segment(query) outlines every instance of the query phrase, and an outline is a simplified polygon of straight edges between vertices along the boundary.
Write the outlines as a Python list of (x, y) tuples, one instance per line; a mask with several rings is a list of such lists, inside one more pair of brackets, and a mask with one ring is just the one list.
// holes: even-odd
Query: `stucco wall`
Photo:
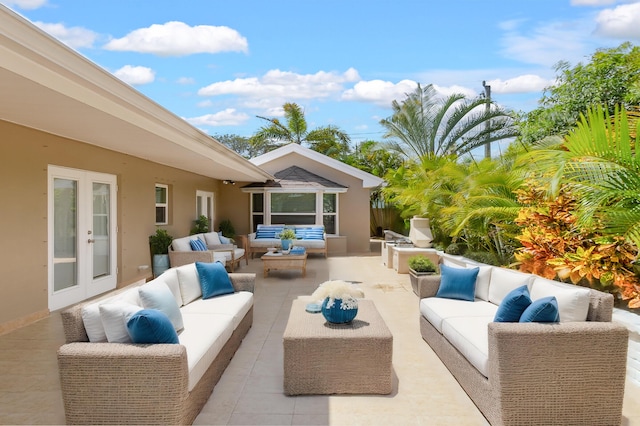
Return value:
[(317, 162), (296, 154), (289, 154), (260, 166), (266, 171), (273, 174), (294, 165), (298, 166), (308, 171), (345, 186), (349, 188), (346, 193), (339, 194), (339, 210), (338, 214), (339, 228), (339, 235), (347, 237), (347, 253), (365, 253), (370, 251), (370, 229), (369, 190), (362, 187), (362, 181), (354, 177)]
[(85, 144), (65, 139), (35, 130), (0, 121), (0, 233), (3, 242), (0, 258), (2, 269), (0, 284), (2, 295), (0, 299), (0, 332), (7, 323), (19, 324), (47, 313), (48, 300), (47, 265), (48, 254), (47, 231), (48, 216), (47, 195), (47, 166), (53, 165), (117, 175), (118, 184), (118, 284), (129, 283), (144, 275), (137, 269), (141, 265), (152, 265), (147, 237), (155, 232), (155, 182), (170, 185), (170, 224), (165, 227), (174, 238), (187, 235), (196, 215), (195, 190), (214, 192), (217, 205), (224, 205), (224, 199), (218, 192), (221, 185), (219, 181)]

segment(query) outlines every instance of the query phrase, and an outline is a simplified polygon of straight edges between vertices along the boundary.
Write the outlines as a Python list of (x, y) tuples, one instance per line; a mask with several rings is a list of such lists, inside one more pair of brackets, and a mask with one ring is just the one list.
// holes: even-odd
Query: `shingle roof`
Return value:
[(275, 180), (270, 180), (264, 183), (257, 182), (244, 186), (244, 188), (266, 188), (301, 189), (346, 189), (347, 187), (310, 172), (298, 166), (291, 166), (274, 174)]

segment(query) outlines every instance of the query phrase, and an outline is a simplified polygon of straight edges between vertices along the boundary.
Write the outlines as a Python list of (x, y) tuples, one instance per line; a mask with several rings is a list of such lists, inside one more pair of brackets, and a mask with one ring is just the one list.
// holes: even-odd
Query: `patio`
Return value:
[[(417, 297), (412, 292), (408, 275), (400, 275), (382, 265), (379, 248), (373, 247), (371, 256), (328, 257), (309, 256), (306, 277), (302, 278), (299, 271), (276, 271), (263, 279), (261, 259), (251, 259), (248, 266), (242, 265), (240, 272), (256, 272), (254, 324), (195, 423), (200, 424), (286, 425), (293, 424), (338, 425), (376, 424), (429, 425), (487, 425), (485, 419), (419, 334)], [(330, 279), (359, 280), (367, 298), (373, 300), (394, 337), (393, 367), (395, 378), (393, 393), (385, 396), (306, 396), (288, 397), (283, 394), (283, 360), (282, 335), (287, 321), (292, 300), (301, 295), (308, 295), (322, 282)], [(0, 337), (0, 424), (64, 424), (64, 415), (57, 371), (56, 350), (64, 341), (60, 317), (55, 312), (47, 319)], [(640, 393), (638, 388), (627, 383), (623, 411), (623, 425), (640, 425)]]

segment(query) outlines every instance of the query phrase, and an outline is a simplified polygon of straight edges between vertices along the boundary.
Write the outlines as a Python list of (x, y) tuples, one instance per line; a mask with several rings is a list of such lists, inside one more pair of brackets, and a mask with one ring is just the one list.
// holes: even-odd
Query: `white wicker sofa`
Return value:
[[(624, 389), (628, 332), (624, 326), (611, 322), (614, 296), (594, 290), (561, 283), (536, 276), (480, 264), (473, 301), (436, 297), (441, 283), (441, 275), (422, 277), (417, 285), (420, 302), (420, 326), (422, 337), (440, 358), (487, 419), (493, 425), (621, 425)], [(499, 306), (509, 291), (526, 284), (533, 301), (548, 296), (556, 296), (560, 317), (560, 323), (493, 322)], [(479, 264), (462, 262), (456, 266), (472, 268)]]
[[(207, 232), (174, 239), (169, 249), (169, 259), (171, 267), (175, 267), (196, 262), (213, 262), (218, 261), (226, 265), (232, 273), (239, 264), (243, 258), (248, 266), (248, 260), (245, 247), (239, 247), (233, 243), (222, 243), (219, 234), (215, 232)], [(193, 239), (197, 239), (204, 243), (207, 250), (201, 251), (193, 250), (191, 243)]]
[[(253, 323), (253, 293), (256, 274), (229, 274), (235, 292), (202, 300), (198, 274), (194, 263), (176, 268), (171, 268), (154, 280), (141, 286), (133, 285), (111, 292), (104, 296), (72, 306), (61, 313), (66, 341), (58, 350), (58, 362), (66, 420), (70, 424), (192, 424)], [(162, 287), (164, 282), (172, 294), (164, 293), (167, 298), (173, 297), (181, 315), (184, 328), (178, 335), (179, 344), (143, 344), (96, 341), (101, 339), (94, 313), (101, 310), (140, 302), (139, 290), (145, 286), (149, 289)]]
[(255, 232), (248, 235), (247, 250), (253, 259), (254, 253), (266, 252), (269, 247), (281, 248), (281, 241), (278, 236), (285, 227), (294, 229), (296, 233), (296, 240), (292, 241), (295, 246), (303, 246), (308, 253), (320, 253), (327, 257), (327, 244), (324, 226), (318, 225), (268, 225), (258, 224)]

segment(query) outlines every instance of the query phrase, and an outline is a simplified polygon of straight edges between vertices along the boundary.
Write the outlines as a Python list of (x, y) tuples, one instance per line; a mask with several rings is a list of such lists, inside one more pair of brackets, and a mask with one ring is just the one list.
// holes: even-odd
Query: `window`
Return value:
[(323, 215), (322, 213), (323, 224), (325, 228), (325, 232), (328, 234), (337, 234), (337, 194), (333, 193), (324, 193), (323, 196)]
[(160, 184), (156, 184), (155, 187), (156, 214), (156, 225), (164, 225), (168, 224), (168, 208), (169, 210), (168, 199), (169, 196), (168, 191), (168, 185)]
[(338, 193), (326, 193), (319, 191), (315, 192), (285, 193), (283, 192), (251, 193), (252, 228), (255, 232), (258, 224), (312, 225), (324, 225), (327, 234), (338, 234)]

